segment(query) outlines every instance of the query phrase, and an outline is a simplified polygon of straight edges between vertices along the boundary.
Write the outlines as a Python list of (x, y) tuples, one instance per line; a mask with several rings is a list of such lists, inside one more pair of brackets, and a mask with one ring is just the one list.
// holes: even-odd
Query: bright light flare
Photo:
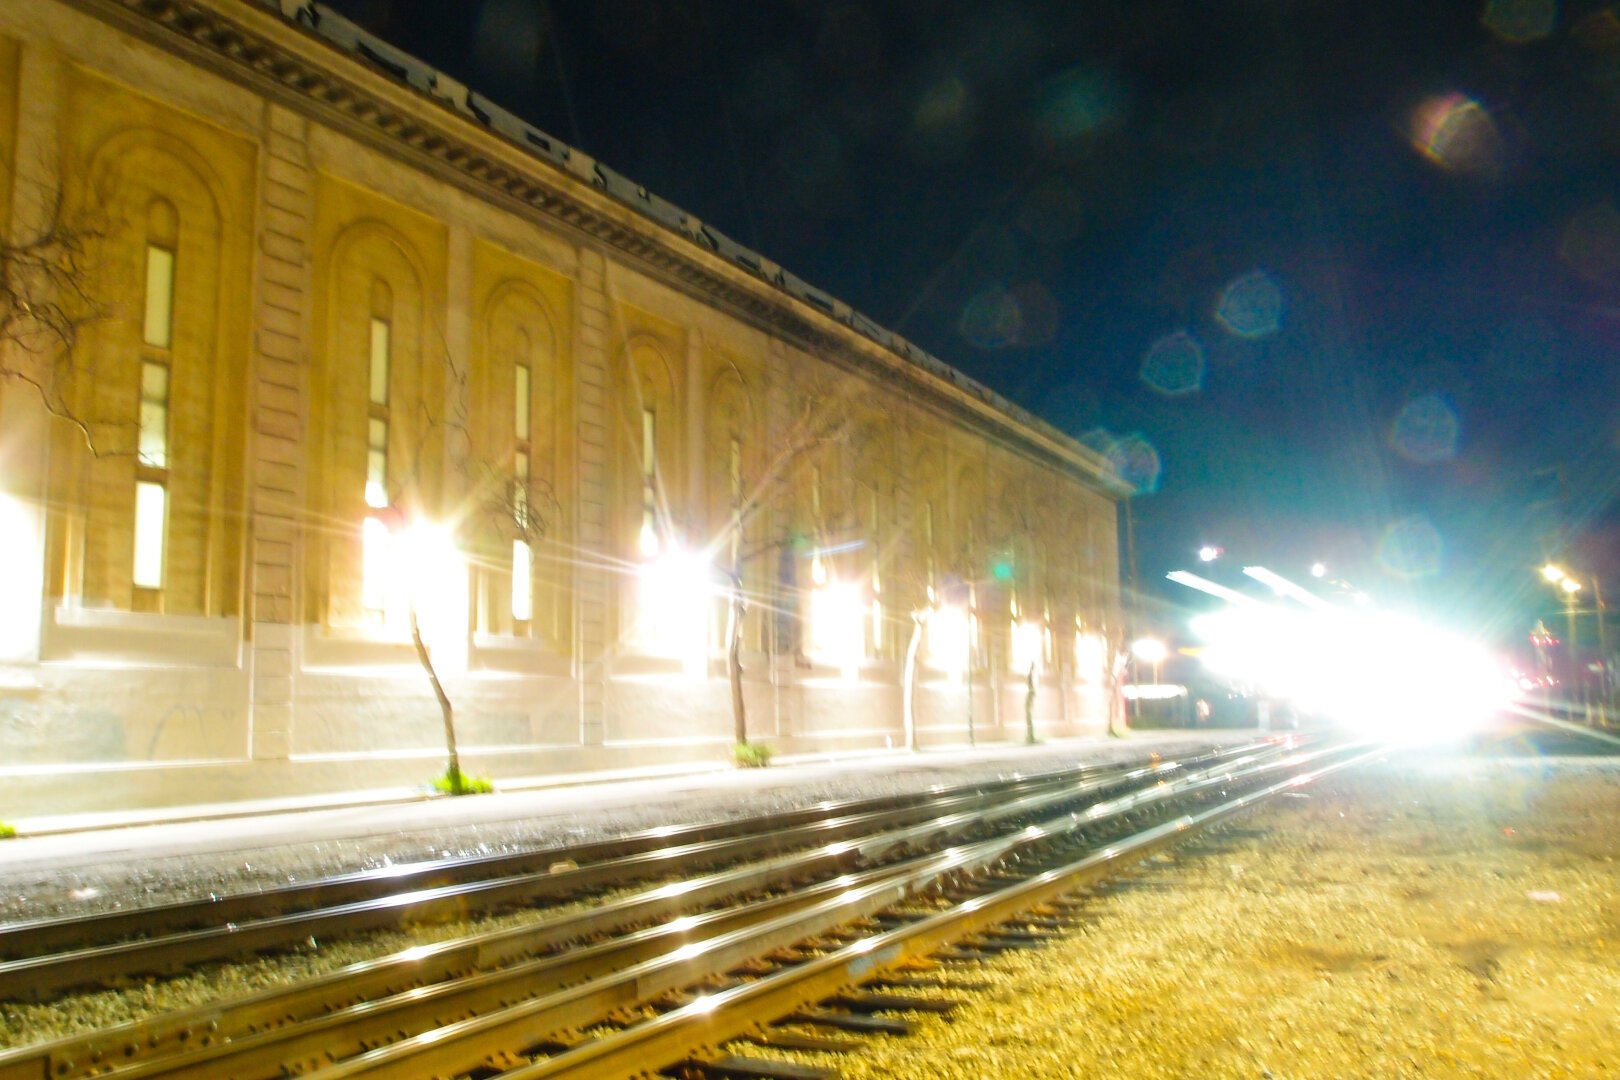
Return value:
[(39, 571), (40, 520), (37, 510), (31, 505), (9, 494), (0, 494), (0, 558), (7, 570), (0, 578), (0, 656), (8, 658), (25, 658), (37, 647), (40, 609), (39, 600), (43, 583)]
[(1044, 670), (1045, 645), (1046, 634), (1044, 624), (1037, 620), (1026, 619), (1013, 622), (1012, 633), (1011, 666), (1014, 673), (1027, 674), (1032, 667), (1039, 673)]
[(857, 674), (865, 643), (864, 626), (865, 606), (860, 588), (855, 583), (823, 578), (827, 582), (814, 588), (810, 597), (811, 617), (811, 650), (817, 657), (838, 668), (846, 680), (853, 681)]
[(710, 565), (701, 554), (673, 547), (641, 568), (638, 634), (645, 645), (659, 655), (681, 659), (688, 674), (699, 674), (706, 664), (707, 620), (712, 589)]
[(1266, 605), (1236, 605), (1192, 620), (1191, 630), (1206, 643), (1201, 659), (1212, 672), (1254, 687), (1267, 697), (1289, 701), (1308, 714), (1327, 716), (1367, 734), (1416, 742), (1449, 738), (1476, 729), (1510, 702), (1515, 690), (1510, 671), (1480, 644), (1408, 617), (1383, 612), (1322, 606), (1307, 609)]
[(1131, 645), (1131, 652), (1138, 660), (1151, 664), (1163, 663), (1169, 655), (1169, 649), (1165, 642), (1156, 638), (1145, 637), (1136, 640)]
[(929, 614), (925, 629), (928, 655), (931, 666), (954, 675), (960, 675), (966, 670), (970, 645), (970, 633), (969, 616), (963, 608), (953, 605), (944, 605)]

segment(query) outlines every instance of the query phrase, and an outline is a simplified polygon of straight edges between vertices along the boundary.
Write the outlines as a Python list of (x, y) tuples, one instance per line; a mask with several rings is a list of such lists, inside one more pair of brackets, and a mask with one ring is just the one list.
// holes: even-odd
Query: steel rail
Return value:
[[(762, 833), (741, 832), (729, 837), (665, 846), (585, 864), (416, 889), (243, 922), (227, 922), (192, 930), (0, 962), (0, 998), (38, 999), (79, 986), (112, 984), (136, 975), (173, 973), (206, 961), (233, 958), (326, 937), (395, 928), (420, 922), (437, 922), (521, 904), (533, 904), (679, 872), (685, 873), (804, 848), (828, 841), (859, 836), (902, 820), (933, 820), (940, 804), (971, 808), (1018, 791), (1063, 790), (1076, 781), (1054, 773), (1051, 780), (983, 793), (973, 792), (882, 810), (815, 819)], [(1094, 769), (1084, 775), (1107, 777), (1111, 771)]]
[[(619, 858), (674, 845), (704, 842), (805, 825), (823, 819), (934, 803), (941, 798), (964, 797), (1061, 783), (1105, 771), (1116, 766), (1086, 765), (1080, 767), (890, 796), (834, 801), (750, 818), (717, 820), (677, 826), (660, 826), (601, 841), (484, 856), (431, 860), (330, 876), (294, 885), (76, 916), (0, 923), (0, 960), (36, 956), (47, 952), (234, 922), (240, 923), (298, 911), (371, 899), (379, 895), (545, 870), (563, 859), (581, 864)], [(1230, 747), (1218, 752), (1238, 753), (1243, 747)]]
[[(925, 845), (947, 843), (1006, 819), (1016, 821), (1137, 782), (1155, 781), (1216, 762), (1241, 762), (1280, 752), (1274, 744), (1257, 744), (1242, 756), (1226, 751), (1103, 774), (1051, 791), (1032, 791), (1007, 804), (971, 812), (958, 809), (923, 822), (900, 826), (856, 842), (836, 841), (804, 854), (785, 855), (763, 864), (667, 885), (584, 912), (530, 926), (415, 948), (385, 959), (363, 962), (300, 985), (138, 1023), (86, 1037), (73, 1037), (0, 1055), (0, 1080), (97, 1076), (119, 1063), (134, 1062), (135, 1071), (119, 1071), (120, 1076), (280, 1075), (284, 1068), (307, 1065), (358, 1039), (362, 1047), (443, 1018), (446, 1009), (460, 1016), (474, 1007), (468, 993), (452, 1006), (441, 1004), (455, 995), (432, 985), (461, 975), (464, 987), (485, 995), (475, 1008), (487, 1008), (489, 995), (515, 997), (512, 977), (488, 970), (501, 965), (522, 966), (531, 982), (548, 970), (570, 970), (545, 951), (661, 918), (684, 917), (708, 904), (786, 887)], [(285, 1029), (292, 1023), (345, 1011), (342, 1021), (328, 1020), (315, 1037)], [(199, 1047), (167, 1067), (139, 1064), (149, 1058)], [(687, 919), (682, 925), (699, 928), (705, 921)], [(397, 998), (390, 1006), (375, 1003), (379, 997)], [(608, 957), (612, 950), (602, 949), (591, 955)]]
[[(570, 1033), (664, 995), (867, 917), (940, 885), (946, 879), (1002, 867), (1040, 845), (1111, 818), (1128, 823), (1137, 812), (1192, 796), (1219, 794), (1235, 783), (1257, 784), (1280, 773), (1290, 773), (1336, 750), (1319, 750), (1239, 767), (1224, 764), (1182, 781), (1160, 782), (1082, 814), (1062, 814), (1009, 835), (952, 848), (912, 860), (901, 873), (862, 887), (849, 887), (837, 896), (755, 926), (689, 942), (668, 954), (575, 986), (411, 1036), (308, 1074), (312, 1080), (449, 1076), (487, 1068), (490, 1061), (513, 1056), (553, 1039), (568, 1041)], [(1287, 778), (1275, 786), (1279, 791), (1294, 782)], [(1109, 843), (1103, 851), (1114, 852), (1120, 845)]]
[(1227, 800), (1216, 806), (1167, 821), (1071, 862), (956, 904), (948, 911), (863, 938), (820, 957), (703, 997), (655, 1018), (532, 1064), (500, 1073), (500, 1080), (558, 1080), (630, 1076), (686, 1056), (696, 1047), (716, 1047), (805, 1006), (879, 978), (967, 936), (987, 930), (1041, 904), (1085, 886), (1286, 791), (1383, 754), (1386, 747), (1376, 746)]

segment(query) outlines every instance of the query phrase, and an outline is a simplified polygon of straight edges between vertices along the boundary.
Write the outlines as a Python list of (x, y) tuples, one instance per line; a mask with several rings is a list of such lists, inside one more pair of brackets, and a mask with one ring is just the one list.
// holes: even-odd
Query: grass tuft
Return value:
[(469, 777), (457, 770), (448, 770), (445, 774), (438, 777), (433, 781), (433, 789), (441, 794), (456, 795), (465, 795), (493, 793), (495, 789), (491, 781), (481, 777)]

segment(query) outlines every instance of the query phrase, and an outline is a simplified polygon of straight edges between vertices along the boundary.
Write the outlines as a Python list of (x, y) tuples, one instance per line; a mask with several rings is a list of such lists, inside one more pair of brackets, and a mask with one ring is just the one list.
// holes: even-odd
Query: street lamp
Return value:
[[(1583, 704), (1588, 704), (1588, 686), (1577, 665), (1577, 594), (1582, 591), (1583, 585), (1557, 564), (1549, 562), (1540, 568), (1540, 574), (1545, 581), (1558, 587), (1564, 595), (1569, 642), (1567, 654), (1571, 676), (1580, 681)], [(1604, 608), (1600, 584), (1594, 576), (1592, 583), (1595, 595), (1599, 657), (1603, 675), (1602, 705), (1606, 708), (1608, 697), (1608, 661), (1605, 637)]]

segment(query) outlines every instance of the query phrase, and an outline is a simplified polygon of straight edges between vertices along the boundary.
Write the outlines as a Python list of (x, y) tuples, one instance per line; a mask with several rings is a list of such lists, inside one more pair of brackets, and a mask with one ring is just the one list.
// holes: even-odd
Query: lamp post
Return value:
[[(1563, 594), (1568, 632), (1567, 657), (1570, 676), (1580, 681), (1581, 702), (1585, 711), (1589, 711), (1590, 702), (1588, 688), (1577, 661), (1578, 646), (1577, 631), (1578, 602), (1577, 597), (1584, 586), (1572, 577), (1560, 565), (1549, 563), (1541, 567), (1540, 572), (1544, 580), (1556, 586)], [(1605, 702), (1607, 685), (1607, 666), (1605, 634), (1602, 625), (1602, 607), (1600, 591), (1598, 597), (1598, 635), (1600, 658), (1605, 674)]]

